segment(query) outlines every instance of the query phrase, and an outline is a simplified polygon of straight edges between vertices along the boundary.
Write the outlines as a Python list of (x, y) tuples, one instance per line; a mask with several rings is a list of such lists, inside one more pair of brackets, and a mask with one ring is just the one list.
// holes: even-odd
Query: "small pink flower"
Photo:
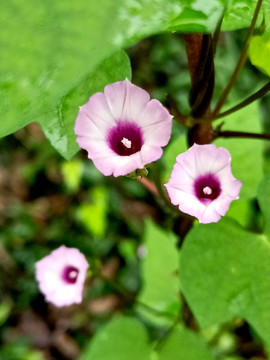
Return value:
[(80, 303), (82, 300), (83, 287), (86, 275), (88, 264), (83, 254), (77, 248), (68, 248), (64, 246), (61, 246), (50, 254), (36, 263), (36, 280), (38, 281), (40, 290), (45, 296), (46, 301), (50, 302), (59, 307), (76, 303)]
[(214, 144), (204, 145), (199, 145), (195, 144), (183, 154), (178, 155), (169, 182), (165, 185), (172, 203), (179, 206), (179, 209), (183, 212), (189, 214), (198, 218), (199, 222), (206, 223), (217, 222), (228, 210), (231, 202), (239, 197), (239, 193), (242, 186), (241, 181), (235, 179), (232, 174), (230, 165), (231, 161), (230, 153), (224, 148), (217, 148)]
[(166, 145), (170, 139), (171, 129), (172, 117), (159, 101), (155, 100), (150, 100), (150, 96), (146, 91), (131, 83), (127, 79), (106, 86), (103, 93), (98, 92), (91, 96), (88, 102), (80, 108), (75, 124), (75, 134), (78, 135), (77, 142), (81, 148), (87, 150), (89, 159), (92, 159), (98, 170), (107, 176), (112, 174), (116, 177), (126, 175), (136, 170), (142, 168), (147, 164), (160, 158), (162, 154), (162, 147)]

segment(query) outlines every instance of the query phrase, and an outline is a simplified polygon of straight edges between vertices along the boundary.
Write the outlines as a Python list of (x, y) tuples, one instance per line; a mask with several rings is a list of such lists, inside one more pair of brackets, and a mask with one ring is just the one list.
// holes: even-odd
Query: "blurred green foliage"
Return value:
[(100, 360), (125, 360), (128, 354), (129, 360), (138, 360), (136, 359), (147, 360), (150, 358), (151, 348), (148, 343), (147, 334), (143, 326), (135, 318), (121, 317), (115, 317), (112, 321), (102, 328), (97, 334), (94, 340), (81, 358), (81, 360), (89, 360), (93, 359)]
[[(258, 184), (263, 175), (263, 156), (262, 156), (264, 145), (262, 140), (252, 139), (241, 139), (237, 138), (227, 139), (222, 139), (220, 138), (214, 141), (215, 145), (221, 147), (225, 147), (230, 152), (232, 160), (231, 164), (234, 177), (242, 181), (243, 185), (240, 194), (240, 200), (255, 198), (256, 196)], [(223, 130), (240, 131), (245, 131), (257, 133), (261, 133), (261, 125), (259, 119), (260, 115), (257, 101), (229, 116), (224, 118), (224, 123)], [(252, 171), (250, 171), (250, 163), (252, 163)]]
[(178, 325), (172, 332), (169, 337), (165, 344), (161, 350), (158, 359), (161, 360), (174, 360), (176, 355), (179, 359), (194, 360), (199, 358), (202, 360), (212, 360), (214, 359), (213, 355), (206, 345), (204, 341), (198, 335), (182, 326)]
[[(164, 231), (156, 226), (151, 222), (147, 221), (145, 226), (144, 241), (140, 249), (141, 259), (141, 274), (143, 281), (143, 285), (140, 293), (138, 297), (138, 311), (150, 322), (152, 322), (158, 326), (169, 326), (178, 318), (180, 310), (181, 304), (179, 300), (179, 290), (180, 286), (179, 277), (179, 268), (178, 253), (176, 245), (177, 239), (171, 232)], [(149, 312), (149, 309), (140, 305), (141, 303), (156, 310), (156, 312)]]
[[(0, 324), (0, 360), (83, 359), (121, 359), (182, 360), (205, 359), (213, 360), (265, 359), (270, 345), (269, 226), (269, 175), (262, 177), (269, 164), (270, 146), (259, 140), (220, 139), (214, 143), (231, 150), (233, 175), (244, 182), (239, 201), (233, 202), (226, 218), (217, 224), (197, 225), (189, 232), (186, 218), (170, 209), (165, 209), (162, 201), (155, 198), (138, 182), (127, 178), (104, 178), (82, 152), (70, 161), (64, 160), (55, 150), (69, 160), (78, 150), (73, 129), (78, 108), (96, 91), (102, 91), (106, 84), (132, 76), (133, 82), (149, 91), (152, 96), (167, 104), (166, 93), (172, 94), (182, 114), (189, 114), (188, 94), (190, 82), (184, 44), (180, 32), (213, 32), (224, 9), (224, 1), (137, 0), (56, 2), (13, 0), (0, 5), (1, 33), (0, 92), (1, 136), (9, 134), (32, 122), (39, 122), (50, 144), (44, 137), (39, 125), (33, 123), (2, 140), (0, 146)], [(86, 282), (83, 304), (69, 308), (57, 309), (45, 302), (35, 281), (35, 263), (62, 244), (78, 248), (90, 261), (91, 275)], [(262, 72), (248, 64), (240, 74), (226, 104), (228, 109), (261, 87), (268, 79), (267, 37), (257, 33), (251, 42), (250, 59)], [(216, 83), (212, 106), (216, 103), (237, 61), (246, 33), (242, 31), (221, 34), (215, 57)], [(259, 132), (269, 130), (269, 95), (225, 119), (223, 129)], [(248, 28), (257, 0), (228, 1), (221, 30), (234, 30)], [(163, 182), (168, 180), (177, 155), (187, 147), (187, 131), (175, 121), (171, 140), (158, 164)], [(269, 1), (265, 0), (257, 25), (268, 24), (270, 12)], [(187, 234), (179, 259), (179, 249), (183, 240), (178, 234)], [(149, 179), (153, 180), (154, 169), (149, 166)], [(103, 278), (95, 276), (101, 270)]]

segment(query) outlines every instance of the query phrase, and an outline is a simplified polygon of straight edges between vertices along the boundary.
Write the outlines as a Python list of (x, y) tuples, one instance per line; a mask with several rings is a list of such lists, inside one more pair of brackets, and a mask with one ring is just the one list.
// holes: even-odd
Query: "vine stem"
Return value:
[[(217, 138), (220, 137), (231, 138), (233, 137), (246, 138), (261, 139), (270, 140), (270, 134), (264, 134), (254, 133), (235, 131), (217, 131), (216, 135), (213, 137)], [(214, 132), (215, 134), (215, 131)]]
[(226, 3), (223, 9), (223, 11), (217, 24), (215, 30), (213, 34), (213, 52), (215, 56), (216, 50), (216, 49), (220, 34), (221, 30), (221, 26), (223, 21), (224, 15), (226, 11), (227, 7), (227, 3)]
[(178, 209), (172, 204), (168, 195), (166, 189), (164, 185), (161, 181), (161, 177), (160, 170), (156, 163), (152, 164), (152, 173), (154, 182), (158, 192), (161, 200), (170, 208), (175, 211), (177, 209), (177, 213), (178, 211)]
[(178, 108), (177, 102), (176, 101), (171, 94), (166, 94), (166, 98), (169, 105), (170, 113), (174, 116), (174, 120), (176, 120), (179, 124), (184, 125), (186, 125), (186, 121), (187, 117), (180, 112)]
[(137, 180), (148, 190), (156, 197), (164, 202), (168, 207), (174, 211), (178, 211), (176, 212), (179, 213), (179, 211), (171, 202), (167, 194), (164, 186), (161, 182), (160, 179), (160, 175), (158, 171), (158, 169), (153, 163), (152, 167), (152, 171), (154, 180), (154, 182), (153, 182), (147, 178), (143, 177), (138, 177)]
[(240, 110), (253, 102), (263, 97), (266, 93), (270, 91), (270, 82), (269, 82), (256, 92), (238, 104), (231, 108), (215, 116), (212, 116), (199, 119), (193, 119), (191, 120), (195, 123), (202, 123), (216, 120), (229, 115), (239, 110)]
[(124, 288), (114, 281), (104, 276), (100, 273), (99, 273), (95, 275), (97, 276), (96, 277), (102, 280), (108, 284), (112, 287), (120, 294), (124, 296), (127, 300), (131, 301), (140, 306), (144, 308), (148, 311), (153, 312), (151, 313), (170, 319), (174, 319), (173, 315), (168, 313), (161, 310), (156, 309), (136, 299), (136, 297), (132, 294), (128, 293)]
[(152, 181), (145, 177), (137, 177), (137, 179), (146, 189), (152, 193), (155, 197), (160, 198), (160, 195), (155, 184)]
[(247, 37), (241, 52), (237, 63), (233, 73), (217, 104), (213, 112), (214, 116), (215, 115), (219, 114), (221, 108), (226, 100), (228, 95), (236, 80), (238, 75), (244, 64), (247, 58), (247, 52), (249, 45), (250, 39), (253, 33), (258, 16), (262, 3), (263, 0), (258, 0), (254, 13), (250, 27), (248, 32)]
[(180, 321), (179, 316), (178, 316), (173, 323), (163, 334), (161, 338), (157, 343), (154, 348), (155, 351), (160, 351), (163, 346), (171, 334), (175, 329), (179, 323)]

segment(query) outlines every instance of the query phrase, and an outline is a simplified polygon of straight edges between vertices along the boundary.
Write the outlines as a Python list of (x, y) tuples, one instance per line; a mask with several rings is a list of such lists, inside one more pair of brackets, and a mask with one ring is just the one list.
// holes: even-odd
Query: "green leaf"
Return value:
[(183, 33), (190, 32), (188, 33), (195, 32), (206, 33), (213, 32), (223, 12), (224, 7), (221, 1), (217, 0), (211, 0), (206, 2), (202, 1), (192, 1), (182, 1), (185, 5), (178, 16), (171, 21), (170, 25), (170, 29), (174, 31), (178, 31)]
[(9, 317), (12, 309), (12, 304), (10, 300), (6, 300), (8, 301), (2, 301), (0, 305), (0, 326), (2, 326)]
[[(2, 27), (0, 38), (1, 52), (0, 75), (0, 91), (1, 101), (0, 114), (2, 119), (0, 132), (0, 136), (4, 136), (20, 128), (33, 121), (39, 122), (52, 143), (66, 158), (70, 158), (78, 149), (74, 141), (73, 128), (75, 119), (69, 120), (63, 119), (61, 112), (62, 100), (77, 88), (88, 76), (103, 70), (99, 68), (102, 61), (112, 55), (117, 49), (114, 43), (118, 29), (117, 17), (113, 16), (121, 6), (121, 1), (100, 0), (99, 2), (84, 0), (79, 0), (75, 2), (49, 1), (40, 1), (30, 0), (26, 3), (20, 0), (14, 0), (10, 2), (4, 2), (1, 7), (0, 20)], [(119, 70), (111, 67), (108, 77), (113, 81), (120, 80), (130, 75), (130, 67), (126, 57), (122, 60), (127, 64), (119, 77)], [(72, 108), (78, 110), (78, 103), (74, 103)], [(92, 93), (89, 87), (87, 97)]]
[(178, 252), (176, 246), (176, 238), (172, 233), (165, 231), (154, 225), (151, 221), (147, 221), (144, 236), (144, 254), (141, 266), (141, 273), (143, 285), (138, 297), (138, 301), (160, 312), (150, 311), (142, 306), (138, 305), (138, 309), (149, 321), (159, 325), (168, 325), (178, 316), (180, 307), (178, 270), (179, 266), (178, 261)]
[(96, 187), (91, 191), (91, 196), (92, 200), (91, 203), (85, 203), (80, 205), (77, 209), (77, 216), (78, 218), (84, 226), (87, 231), (92, 235), (98, 237), (103, 237), (105, 232), (106, 226), (107, 199), (107, 193), (106, 188)]
[[(186, 0), (181, 2), (182, 6), (183, 6), (178, 16), (171, 21), (169, 29), (173, 30), (188, 33), (196, 32), (209, 33), (213, 32), (224, 11), (224, 15), (222, 23), (222, 31), (228, 31), (241, 29), (249, 27), (251, 23), (256, 5), (257, 5), (257, 0), (241, 0), (243, 1), (233, 0), (229, 1), (225, 0), (210, 0), (206, 1), (202, 0)], [(267, 20), (269, 19), (270, 13), (269, 1), (263, 1), (262, 8), (259, 14), (257, 22), (258, 26), (262, 22), (263, 18)]]
[[(257, 188), (258, 184), (263, 175), (263, 141), (256, 139), (232, 138), (222, 139), (224, 138), (218, 138), (215, 142), (215, 146), (224, 147), (230, 152), (232, 159), (231, 165), (234, 177), (242, 181), (243, 185), (240, 194), (240, 200), (256, 198)], [(260, 115), (257, 101), (248, 106), (222, 119), (225, 123), (221, 130), (242, 131), (261, 133), (260, 119)]]
[[(222, 24), (222, 31), (227, 31), (236, 30), (249, 27), (251, 23), (256, 5), (257, 5), (257, 0), (233, 0), (229, 1), (226, 1), (226, 9)], [(269, 10), (267, 5), (267, 1), (264, 1), (260, 12), (258, 17), (257, 24), (260, 24), (262, 20), (265, 15)]]
[(98, 331), (90, 343), (84, 354), (79, 360), (126, 360), (127, 358), (130, 360), (150, 360), (150, 355), (151, 351), (148, 342), (147, 334), (143, 326), (136, 320), (128, 317), (120, 316), (116, 317)]
[[(90, 95), (97, 91), (103, 91), (104, 85), (130, 76), (130, 65), (126, 56), (117, 50), (131, 45), (148, 36), (159, 33), (175, 31), (193, 32), (195, 31), (212, 32), (222, 13), (225, 1), (215, 0), (208, 1), (198, 0), (135, 0), (99, 0), (79, 0), (75, 2), (27, 0), (27, 4), (21, 0), (4, 1), (1, 7), (0, 18), (2, 29), (0, 36), (1, 55), (0, 70), (0, 114), (1, 118), (0, 137), (7, 135), (34, 121), (40, 123), (46, 136), (52, 144), (66, 159), (70, 159), (78, 150), (73, 131), (74, 123), (78, 110), (78, 106), (86, 102)], [(224, 28), (233, 29), (245, 27), (250, 21), (256, 0), (230, 1), (224, 22)], [(265, 12), (270, 7), (265, 5)]]
[(259, 205), (264, 217), (265, 222), (265, 226), (264, 231), (266, 234), (270, 235), (270, 173), (268, 173), (261, 181), (258, 187), (258, 199)]
[(81, 160), (77, 159), (76, 160), (70, 161), (66, 161), (62, 163), (61, 170), (66, 186), (70, 192), (77, 192), (79, 187), (83, 171), (83, 163)]
[(255, 66), (264, 71), (269, 75), (270, 75), (270, 64), (269, 60), (270, 54), (270, 34), (269, 32), (265, 33), (265, 34), (252, 37), (249, 47), (249, 55), (251, 63)]
[(269, 242), (264, 235), (258, 235), (245, 231), (236, 223), (229, 219), (225, 218), (216, 224), (198, 225), (190, 231), (185, 240), (181, 255), (180, 268), (182, 287), (185, 296), (192, 310), (200, 325), (204, 327), (214, 324), (228, 321), (235, 317), (241, 317), (247, 320), (267, 343), (270, 343), (270, 253), (270, 247)]
[(159, 353), (159, 360), (199, 360), (215, 360), (212, 354), (201, 337), (200, 337), (195, 333), (179, 325), (176, 329), (172, 332)]
[[(228, 31), (241, 29), (249, 27), (251, 23), (256, 5), (257, 5), (257, 0), (244, 0), (240, 1), (236, 0), (229, 1), (225, 0), (211, 0), (207, 1), (199, 0), (196, 1), (192, 0), (180, 1), (183, 6), (178, 16), (173, 19), (170, 24), (170, 29), (182, 32), (198, 32), (209, 33), (213, 32), (224, 11), (224, 15), (222, 23), (222, 31)], [(269, 19), (270, 13), (269, 1), (264, 1), (258, 17), (257, 24), (261, 24), (263, 18), (267, 20)]]
[[(122, 51), (118, 51), (100, 63), (98, 67), (89, 75), (85, 77), (83, 81), (81, 80), (78, 85), (63, 96), (59, 105), (58, 117), (49, 124), (47, 123), (43, 127), (44, 133), (52, 142), (59, 152), (66, 157), (71, 158), (76, 153), (79, 148), (75, 140), (74, 128), (75, 120), (79, 111), (79, 107), (87, 102), (90, 96), (99, 91), (102, 92), (107, 84), (127, 78), (131, 78), (130, 62), (128, 56)], [(60, 130), (60, 134), (55, 138), (56, 130), (57, 126)]]
[(116, 37), (116, 43), (120, 46), (124, 46), (124, 47), (132, 45), (143, 38), (158, 33), (166, 31), (170, 23), (180, 12), (183, 7), (180, 0), (125, 0), (119, 6), (118, 29)]
[(253, 204), (251, 200), (238, 200), (232, 202), (229, 209), (226, 214), (226, 216), (232, 218), (238, 222), (239, 224), (245, 228), (247, 228), (250, 224), (253, 214), (254, 209), (253, 208)]

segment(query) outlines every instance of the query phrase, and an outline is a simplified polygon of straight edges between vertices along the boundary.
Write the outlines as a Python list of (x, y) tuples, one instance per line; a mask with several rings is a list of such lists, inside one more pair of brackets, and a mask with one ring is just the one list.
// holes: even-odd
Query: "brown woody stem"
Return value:
[[(213, 57), (212, 40), (211, 35), (193, 34), (184, 35), (188, 64), (191, 80), (191, 87), (189, 97), (192, 118), (200, 118), (208, 113), (210, 101), (212, 96), (212, 92), (214, 85), (214, 76)], [(201, 124), (197, 124), (191, 128), (188, 135), (189, 145), (193, 145), (193, 143), (202, 144), (212, 143), (212, 126), (209, 121), (207, 125), (205, 122)]]

